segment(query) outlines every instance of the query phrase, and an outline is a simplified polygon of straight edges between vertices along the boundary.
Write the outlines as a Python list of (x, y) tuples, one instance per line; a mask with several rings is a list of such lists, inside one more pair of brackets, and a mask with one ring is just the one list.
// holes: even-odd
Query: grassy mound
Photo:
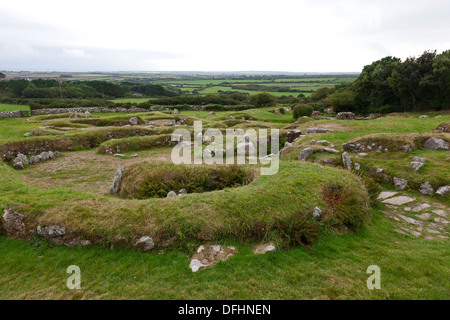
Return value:
[(189, 194), (194, 193), (200, 193), (221, 190), (225, 188), (245, 185), (252, 181), (254, 173), (249, 169), (242, 166), (233, 165), (231, 166), (191, 166), (167, 164), (155, 166), (148, 163), (141, 163), (126, 169), (123, 175), (120, 191), (119, 193), (121, 197), (133, 199), (143, 199), (156, 197), (165, 198), (168, 192), (173, 191), (177, 192), (181, 189), (186, 189)]
[(0, 143), (0, 154), (5, 155), (3, 160), (11, 160), (17, 153), (30, 154), (38, 152), (53, 150), (64, 151), (70, 151), (94, 148), (111, 139), (119, 139), (127, 137), (139, 136), (137, 137), (165, 134), (172, 132), (174, 128), (154, 129), (150, 129), (127, 127), (122, 128), (105, 128), (89, 131), (80, 131), (72, 133), (68, 133), (63, 135), (45, 136), (41, 136), (17, 139), (17, 140)]
[(174, 145), (178, 142), (171, 141), (171, 134), (160, 134), (162, 135), (130, 137), (119, 139), (114, 139), (107, 141), (103, 143), (99, 146), (98, 151), (101, 154), (110, 154), (122, 152), (127, 151), (136, 151), (154, 147), (159, 146), (167, 146)]
[[(254, 182), (245, 186), (204, 193), (187, 194), (181, 197), (163, 198), (155, 198), (144, 200), (128, 200), (95, 195), (66, 189), (50, 189), (44, 190), (23, 184), (18, 174), (11, 167), (0, 164), (0, 208), (10, 207), (24, 214), (31, 228), (41, 225), (57, 224), (66, 228), (68, 236), (75, 236), (91, 240), (94, 244), (107, 245), (119, 238), (125, 239), (130, 243), (144, 235), (151, 236), (159, 247), (186, 243), (193, 244), (205, 241), (232, 239), (243, 241), (275, 240), (290, 244), (313, 243), (322, 231), (330, 229), (344, 231), (357, 229), (368, 216), (368, 194), (359, 178), (347, 172), (340, 170), (308, 163), (290, 162), (283, 162), (278, 174), (271, 176), (261, 176)], [(316, 206), (321, 208), (322, 216), (319, 222), (312, 216)]]
[[(121, 126), (130, 125), (129, 119), (133, 117), (133, 116), (129, 115), (125, 115), (127, 116), (117, 116), (97, 118), (87, 118), (75, 119), (71, 120), (72, 123), (85, 124), (99, 127), (110, 126)], [(141, 125), (145, 124), (145, 121), (139, 116), (134, 116), (137, 119), (137, 125)]]

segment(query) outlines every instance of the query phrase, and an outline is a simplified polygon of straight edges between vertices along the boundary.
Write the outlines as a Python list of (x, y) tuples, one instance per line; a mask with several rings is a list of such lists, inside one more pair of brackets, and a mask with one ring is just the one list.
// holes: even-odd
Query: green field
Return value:
[(17, 110), (28, 111), (30, 110), (29, 106), (19, 105), (5, 104), (1, 104), (0, 102), (0, 111), (15, 111)]

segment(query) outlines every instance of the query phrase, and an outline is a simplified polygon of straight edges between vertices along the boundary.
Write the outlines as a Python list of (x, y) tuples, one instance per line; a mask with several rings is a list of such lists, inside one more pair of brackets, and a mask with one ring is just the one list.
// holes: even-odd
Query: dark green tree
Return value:
[(263, 107), (276, 106), (276, 98), (272, 95), (268, 93), (260, 93), (251, 97), (250, 102), (253, 105), (257, 107)]

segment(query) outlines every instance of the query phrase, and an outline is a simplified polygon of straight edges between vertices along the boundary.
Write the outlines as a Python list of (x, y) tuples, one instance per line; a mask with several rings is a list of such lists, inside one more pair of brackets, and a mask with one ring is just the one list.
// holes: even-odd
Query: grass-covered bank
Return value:
[[(0, 299), (229, 299), (450, 299), (450, 285), (448, 279), (450, 268), (448, 239), (432, 241), (405, 236), (392, 231), (393, 222), (381, 213), (374, 211), (372, 221), (355, 233), (337, 237), (330, 235), (324, 237), (311, 247), (297, 247), (264, 255), (253, 255), (250, 245), (230, 242), (239, 249), (236, 256), (209, 269), (193, 274), (188, 267), (190, 255), (179, 251), (164, 251), (164, 255), (157, 252), (145, 254), (134, 251), (120, 249), (51, 247), (46, 246), (34, 247), (27, 242), (0, 237), (0, 268), (2, 272), (0, 279)], [(66, 286), (67, 275), (66, 270), (69, 265), (78, 265), (81, 269), (81, 290), (68, 290)], [(381, 290), (367, 290), (366, 281), (369, 276), (366, 272), (369, 265), (378, 265), (381, 270)]]
[[(323, 229), (331, 229), (340, 232), (358, 229), (368, 217), (367, 209), (368, 195), (361, 180), (347, 172), (314, 164), (294, 162), (284, 162), (275, 176), (261, 176), (254, 182), (246, 186), (205, 193), (195, 193), (173, 198), (155, 198), (147, 200), (127, 200), (58, 188), (45, 190), (25, 185), (15, 171), (4, 164), (0, 165), (1, 187), (0, 208), (10, 207), (26, 215), (28, 224), (32, 229), (39, 225), (59, 225), (65, 227), (68, 234), (75, 235), (101, 245), (108, 245), (123, 236), (130, 244), (141, 236), (148, 235), (154, 238), (156, 243), (170, 245), (193, 246), (202, 241), (233, 239), (241, 241), (266, 240), (274, 240), (289, 244), (308, 244), (314, 242)], [(312, 218), (316, 205), (322, 209), (323, 215), (320, 222)]]

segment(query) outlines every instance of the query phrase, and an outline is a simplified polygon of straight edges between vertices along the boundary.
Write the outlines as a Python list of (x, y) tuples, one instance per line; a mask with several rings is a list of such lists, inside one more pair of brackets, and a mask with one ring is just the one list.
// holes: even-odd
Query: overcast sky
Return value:
[(358, 72), (366, 65), (389, 54), (403, 59), (430, 49), (440, 52), (450, 49), (450, 0), (382, 0), (368, 1), (346, 0), (170, 0), (105, 0), (21, 0), (5, 1), (0, 1), (0, 70), (55, 71), (237, 71)]

